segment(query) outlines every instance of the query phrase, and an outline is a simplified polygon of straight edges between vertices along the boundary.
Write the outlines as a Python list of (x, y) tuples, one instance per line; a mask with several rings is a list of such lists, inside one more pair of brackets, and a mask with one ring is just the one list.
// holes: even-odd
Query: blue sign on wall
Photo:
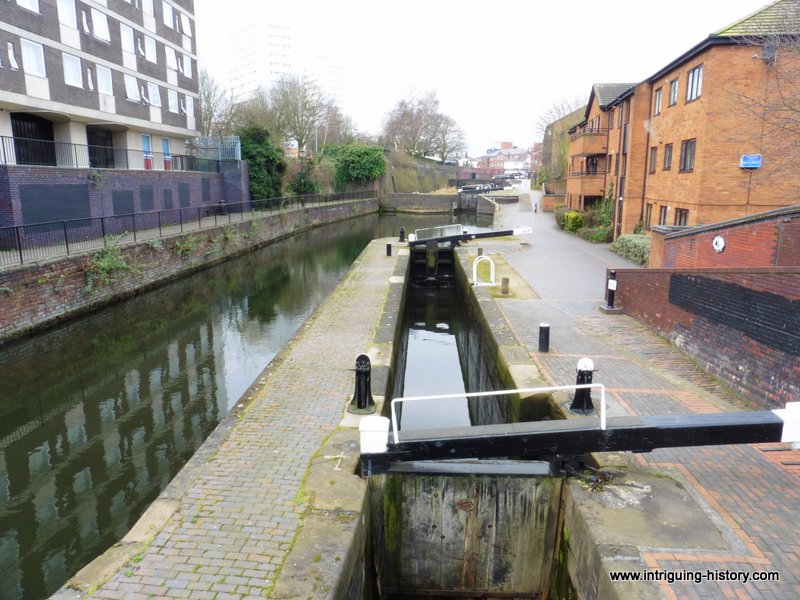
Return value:
[(740, 162), (740, 168), (749, 169), (756, 169), (762, 166), (762, 154), (749, 154), (747, 155), (741, 155)]

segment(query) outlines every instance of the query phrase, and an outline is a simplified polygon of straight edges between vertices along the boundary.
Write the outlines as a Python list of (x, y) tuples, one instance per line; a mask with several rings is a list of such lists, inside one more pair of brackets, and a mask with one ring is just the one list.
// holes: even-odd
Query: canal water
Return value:
[[(374, 215), (311, 230), (38, 335), (0, 347), (0, 599), (40, 600), (57, 590), (74, 573), (123, 537), (303, 322), (332, 289), (371, 239), (398, 235), (401, 225), (408, 231), (453, 222), (449, 216)], [(462, 216), (458, 221), (470, 225), (492, 225), (466, 221)]]

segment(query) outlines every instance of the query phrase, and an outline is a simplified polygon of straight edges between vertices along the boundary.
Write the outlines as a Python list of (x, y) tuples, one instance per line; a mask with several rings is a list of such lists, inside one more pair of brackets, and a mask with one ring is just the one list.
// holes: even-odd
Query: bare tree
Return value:
[(202, 69), (199, 75), (199, 129), (202, 136), (225, 135), (230, 132), (233, 106), (231, 100), (225, 92), (206, 70)]
[(401, 100), (388, 114), (384, 123), (384, 139), (396, 148), (414, 156), (423, 156), (430, 155), (434, 150), (436, 135), (441, 122), (442, 115), (438, 112), (439, 102), (434, 91), (428, 93), (420, 99)]
[(276, 112), (271, 105), (269, 92), (263, 88), (259, 88), (251, 98), (235, 105), (232, 118), (235, 129), (243, 129), (248, 127), (255, 126), (266, 129), (269, 133), (273, 142), (279, 144), (287, 137), (287, 133)]
[(441, 115), (437, 129), (433, 141), (433, 148), (435, 152), (440, 158), (443, 164), (453, 153), (463, 151), (466, 147), (465, 135), (463, 131), (452, 117)]
[(299, 149), (305, 148), (314, 135), (316, 129), (320, 126), (322, 118), (326, 111), (327, 104), (319, 87), (314, 83), (295, 76), (285, 76), (274, 85), (269, 94), (269, 109), (273, 112), (279, 126), (287, 138), (295, 141)]
[(357, 137), (357, 133), (354, 125), (352, 119), (344, 114), (335, 102), (329, 100), (326, 104), (326, 108), (324, 114), (322, 115), (320, 124), (315, 132), (315, 148), (322, 152), (325, 144), (344, 144), (353, 143)]

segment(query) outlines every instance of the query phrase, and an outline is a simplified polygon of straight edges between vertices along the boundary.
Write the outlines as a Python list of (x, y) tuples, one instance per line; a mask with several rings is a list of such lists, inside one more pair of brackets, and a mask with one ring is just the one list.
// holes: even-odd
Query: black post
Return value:
[(547, 323), (540, 323), (539, 328), (539, 352), (549, 352), (550, 325)]
[(357, 355), (355, 367), (355, 390), (353, 398), (348, 408), (348, 412), (360, 414), (368, 414), (376, 412), (376, 405), (371, 393), (371, 362), (368, 354), (362, 354)]
[(616, 289), (617, 289), (616, 273), (613, 269), (610, 273), (607, 286), (608, 292), (608, 303), (607, 308), (614, 309), (614, 298)]
[(399, 240), (400, 242), (404, 242), (405, 240), (405, 229), (404, 227), (400, 227), (399, 234)]
[(387, 243), (386, 246), (386, 256), (388, 257), (392, 256), (392, 245), (391, 243)]
[[(581, 389), (576, 389), (574, 398), (569, 408), (569, 411), (576, 414), (588, 415), (594, 412), (594, 408), (591, 397), (591, 392), (590, 388), (585, 388)], [(577, 367), (577, 376), (576, 385), (592, 384), (593, 363), (590, 359), (583, 358), (579, 361)]]

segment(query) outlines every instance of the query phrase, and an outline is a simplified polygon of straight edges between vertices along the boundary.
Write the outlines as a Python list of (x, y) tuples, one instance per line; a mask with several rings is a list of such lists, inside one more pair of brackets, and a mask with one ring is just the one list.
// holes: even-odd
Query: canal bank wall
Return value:
[(172, 235), (123, 246), (109, 237), (105, 249), (0, 271), (0, 344), (48, 327), (134, 295), (300, 232), (322, 225), (378, 212), (378, 202), (377, 198), (310, 207), (273, 214), (256, 214), (252, 220), (231, 223), (212, 228)]

